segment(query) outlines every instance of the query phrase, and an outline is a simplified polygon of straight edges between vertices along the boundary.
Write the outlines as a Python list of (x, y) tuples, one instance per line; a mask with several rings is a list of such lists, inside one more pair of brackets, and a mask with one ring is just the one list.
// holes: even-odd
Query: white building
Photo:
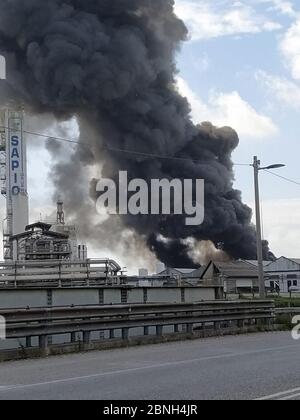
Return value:
[(229, 294), (248, 293), (257, 293), (259, 289), (258, 269), (255, 265), (245, 261), (239, 260), (238, 261), (224, 262), (217, 262), (211, 261), (205, 268), (201, 277), (204, 280), (211, 280), (215, 284), (219, 283), (224, 286), (224, 291)]
[(280, 289), (280, 292), (285, 293), (289, 293), (291, 287), (300, 289), (300, 259), (291, 258), (287, 258), (282, 256), (276, 261), (271, 263), (265, 267), (265, 271), (269, 279), (266, 282), (266, 286), (271, 290), (276, 290)]

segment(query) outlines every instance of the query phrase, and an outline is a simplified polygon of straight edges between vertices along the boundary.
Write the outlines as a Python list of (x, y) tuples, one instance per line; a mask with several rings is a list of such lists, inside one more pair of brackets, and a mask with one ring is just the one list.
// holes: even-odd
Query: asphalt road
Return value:
[(270, 399), (300, 399), (300, 341), (294, 341), (289, 333), (267, 333), (172, 343), (56, 357), (45, 359), (20, 361), (0, 364), (0, 399), (28, 399), (105, 400), (182, 400), (223, 399), (228, 400), (265, 398)]

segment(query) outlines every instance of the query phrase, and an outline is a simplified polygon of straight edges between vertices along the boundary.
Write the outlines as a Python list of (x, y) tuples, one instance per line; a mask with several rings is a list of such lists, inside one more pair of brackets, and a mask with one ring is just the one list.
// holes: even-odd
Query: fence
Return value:
[(26, 347), (32, 347), (32, 337), (38, 337), (39, 348), (46, 350), (49, 343), (49, 337), (69, 334), (70, 343), (76, 343), (79, 334), (82, 338), (82, 342), (87, 345), (91, 343), (91, 333), (108, 331), (110, 340), (115, 339), (115, 332), (120, 329), (122, 340), (128, 340), (130, 336), (130, 331), (135, 328), (142, 328), (144, 336), (149, 335), (150, 327), (155, 327), (155, 334), (163, 337), (164, 327), (170, 326), (174, 328), (173, 333), (179, 333), (179, 325), (184, 325), (186, 332), (192, 334), (195, 328), (204, 328), (209, 325), (216, 329), (227, 327), (234, 323), (240, 328), (247, 324), (251, 325), (258, 321), (268, 324), (274, 319), (274, 301), (238, 301), (234, 302), (224, 301), (214, 301), (189, 304), (155, 304), (139, 305), (105, 306), (64, 307), (48, 308), (18, 309), (10, 309), (0, 310), (0, 315), (6, 319), (7, 332), (6, 330), (7, 339), (17, 339), (26, 338)]
[(275, 311), (276, 315), (299, 315), (300, 313), (300, 308), (298, 307), (288, 307), (284, 308), (276, 308)]

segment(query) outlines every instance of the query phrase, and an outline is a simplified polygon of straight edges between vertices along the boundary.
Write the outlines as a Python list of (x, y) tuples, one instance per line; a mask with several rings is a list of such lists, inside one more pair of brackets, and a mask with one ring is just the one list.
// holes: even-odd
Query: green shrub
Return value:
[(277, 297), (273, 296), (269, 298), (273, 299), (275, 301), (275, 305), (277, 308), (296, 307), (300, 307), (300, 298), (298, 297), (292, 297), (292, 299), (291, 299), (288, 297)]

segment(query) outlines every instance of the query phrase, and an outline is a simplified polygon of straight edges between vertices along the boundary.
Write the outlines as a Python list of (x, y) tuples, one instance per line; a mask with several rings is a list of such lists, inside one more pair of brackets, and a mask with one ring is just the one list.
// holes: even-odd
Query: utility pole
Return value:
[(255, 155), (253, 164), (254, 170), (255, 194), (256, 219), (257, 243), (257, 253), (258, 263), (259, 285), (259, 294), (261, 299), (266, 298), (265, 285), (264, 273), (263, 258), (262, 237), (261, 220), (260, 203), (259, 182), (260, 161)]
[(264, 273), (263, 257), (262, 236), (261, 219), (260, 204), (259, 181), (259, 171), (265, 170), (278, 169), (286, 166), (283, 164), (273, 164), (266, 167), (261, 167), (261, 163), (255, 155), (253, 164), (254, 172), (255, 194), (256, 219), (257, 241), (257, 254), (258, 262), (259, 284), (259, 290), (260, 298), (265, 299), (266, 297), (266, 293)]

